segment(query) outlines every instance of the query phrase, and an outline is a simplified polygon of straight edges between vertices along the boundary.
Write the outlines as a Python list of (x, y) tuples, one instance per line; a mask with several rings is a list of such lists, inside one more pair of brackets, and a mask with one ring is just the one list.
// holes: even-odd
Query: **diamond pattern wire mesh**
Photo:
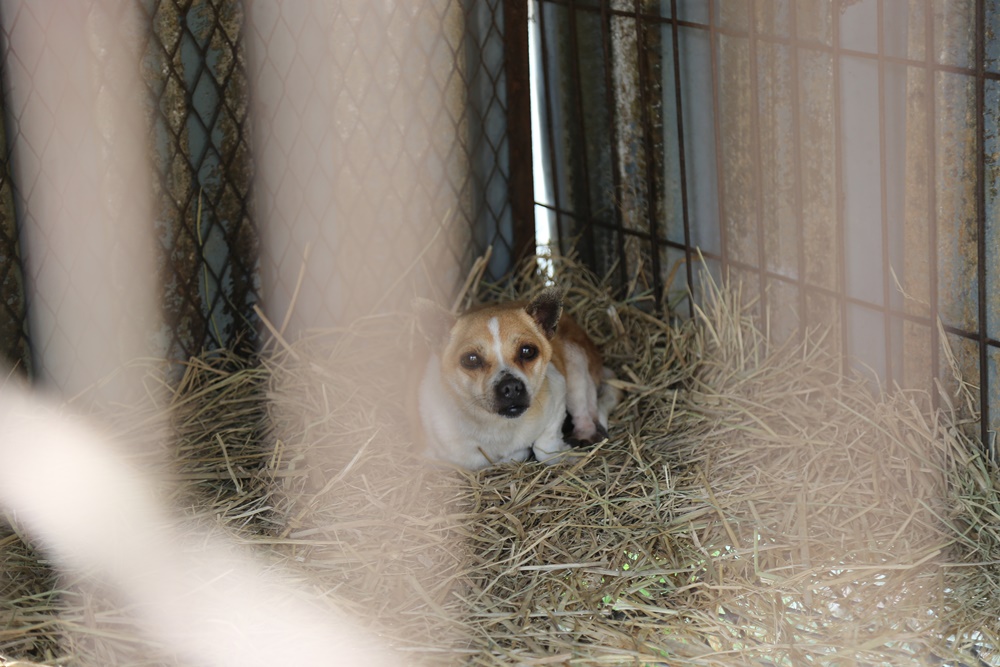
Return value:
[[(4, 124), (0, 122), (0, 339), (3, 343), (1, 363), (13, 365), (23, 373), (31, 373), (31, 353), (28, 335), (24, 283), (24, 272), (21, 259), (11, 177), (10, 156)], [(0, 94), (0, 121), (6, 116), (6, 107)]]
[[(118, 288), (128, 280), (116, 272), (115, 258), (138, 255), (130, 224), (119, 230), (112, 221), (140, 219), (128, 193), (139, 191), (144, 174), (122, 142), (135, 128), (126, 95), (135, 70), (115, 54), (128, 51), (134, 43), (135, 30), (122, 6), (69, 5), (56, 11), (52, 5), (25, 4), (4, 6), (4, 74), (8, 82), (4, 121), (14, 177), (9, 179), (18, 217), (15, 227), (29, 231), (37, 253), (23, 260), (26, 281), (45, 286), (46, 299), (25, 299), (28, 313), (33, 313), (33, 371), (51, 378), (39, 360), (44, 356), (52, 366), (77, 369), (76, 378), (100, 370), (101, 361), (79, 351), (96, 341), (105, 341), (109, 350), (133, 349), (122, 333), (134, 305)], [(92, 275), (96, 267), (116, 279), (103, 300), (81, 288), (77, 275)], [(92, 324), (84, 330), (77, 325), (85, 313)], [(42, 229), (50, 230), (49, 244), (40, 242)], [(113, 33), (119, 41), (111, 47), (105, 39)], [(80, 218), (90, 219), (94, 225), (74, 224)], [(83, 161), (93, 164), (94, 169), (78, 168)], [(59, 127), (58, 117), (71, 121)]]
[[(437, 40), (432, 29), (455, 19), (456, 3), (436, 2), (417, 5), (347, 1), (335, 3), (304, 2), (255, 3), (250, 12), (259, 117), (256, 145), (262, 160), (259, 182), (261, 213), (267, 227), (262, 263), (273, 293), (267, 294), (269, 303), (289, 303), (295, 298), (292, 327), (298, 329), (340, 323), (369, 312), (379, 296), (388, 292), (429, 241), (429, 228), (451, 210), (467, 233), (468, 202), (459, 200), (457, 212), (453, 194), (466, 192), (467, 171), (449, 138), (465, 120), (461, 114), (461, 80), (453, 75), (453, 64), (461, 46), (452, 30)], [(445, 244), (459, 265), (467, 264), (468, 243), (445, 234)], [(295, 289), (306, 246), (314, 250), (299, 293)], [(421, 171), (433, 173), (433, 178), (421, 178)]]
[(154, 185), (157, 233), (163, 250), (158, 268), (163, 280), (169, 356), (173, 358), (196, 354), (203, 348), (242, 346), (249, 349), (256, 343), (257, 325), (252, 310), (260, 290), (257, 274), (257, 235), (251, 219), (251, 168), (248, 115), (249, 95), (242, 32), (244, 20), (241, 3), (199, 0), (194, 2), (145, 0), (141, 5), (152, 28), (142, 61), (143, 78), (149, 91), (152, 152), (159, 176)]
[[(475, 256), (494, 246), (490, 277), (502, 276), (515, 258), (517, 232), (511, 200), (510, 108), (504, 1), (437, 0), (424, 3), (331, 2), (324, 5), (330, 30), (327, 44), (304, 45), (296, 61), (268, 52), (266, 65), (287, 78), (291, 67), (310, 72), (309, 48), (331, 49), (353, 78), (345, 78), (331, 102), (335, 110), (363, 108), (375, 92), (415, 104), (390, 104), (348, 127), (338, 127), (356, 160), (334, 169), (316, 147), (296, 144), (294, 136), (279, 138), (286, 150), (316, 150), (315, 169), (308, 175), (286, 173), (285, 179), (303, 179), (301, 186), (336, 188), (341, 192), (401, 168), (433, 173), (407, 190), (394, 191), (382, 201), (363, 202), (362, 210), (403, 220), (425, 219), (457, 205), (448, 233), (441, 235), (451, 283), (458, 283)], [(244, 40), (248, 27), (243, 3), (230, 0), (142, 0), (139, 6), (148, 31), (140, 34), (140, 73), (146, 87), (150, 153), (154, 167), (154, 215), (166, 326), (156, 338), (167, 358), (180, 359), (219, 346), (255, 347), (259, 325), (251, 309), (261, 294), (259, 246), (251, 185), (255, 167), (251, 156), (250, 79)], [(0, 283), (4, 289), (0, 321), (5, 356), (28, 369), (31, 362), (17, 226), (32, 224), (31, 211), (16, 209), (14, 204), (32, 191), (34, 182), (12, 183), (8, 159), (0, 167)], [(343, 257), (363, 255), (369, 260), (356, 267), (349, 263), (327, 267), (328, 275), (313, 276), (318, 290), (329, 289), (337, 272), (348, 295), (351, 283), (376, 281), (428, 242), (417, 224), (367, 229), (320, 229), (318, 239)], [(51, 175), (31, 171), (44, 147), (28, 145), (15, 120), (5, 114), (7, 151), (28, 166), (33, 178), (49, 179)], [(388, 14), (390, 37), (422, 23), (439, 29), (414, 32), (404, 49), (380, 30), (378, 13)], [(18, 52), (5, 31), (4, 65), (32, 70), (31, 54)], [(386, 133), (400, 128), (395, 150), (367, 151)], [(60, 304), (27, 304), (33, 315), (56, 320)], [(268, 248), (267, 261), (300, 262), (286, 247)], [(25, 16), (6, 17), (5, 30), (14, 34), (18, 20), (33, 20), (30, 4), (17, 10)], [(396, 72), (395, 85), (376, 90), (373, 73)], [(271, 31), (295, 31), (294, 21), (280, 11)], [(46, 355), (46, 341), (30, 341), (38, 355)], [(317, 108), (297, 109), (304, 123)], [(299, 3), (283, 3), (283, 12), (294, 12)], [(344, 52), (349, 45), (378, 45)], [(455, 284), (432, 287), (444, 293)], [(39, 270), (45, 270), (46, 257), (39, 257)], [(116, 76), (112, 66), (102, 76)]]
[(506, 77), (502, 3), (498, 0), (490, 2), (470, 3), (467, 11), (469, 112), (475, 119), (470, 138), (470, 152), (473, 163), (473, 188), (475, 196), (476, 217), (484, 222), (477, 229), (477, 245), (481, 247), (492, 244), (494, 253), (489, 269), (489, 278), (498, 279), (508, 270), (516, 252), (514, 245), (513, 216), (509, 194), (510, 170), (509, 154), (510, 150), (507, 123), (509, 104), (506, 93)]
[[(291, 327), (301, 329), (368, 314), (376, 303), (384, 309), (407, 307), (414, 293), (448, 300), (476, 256), (493, 243), (495, 276), (505, 271), (510, 262), (511, 224), (505, 94), (502, 2), (474, 3), (447, 0), (418, 3), (375, 3), (346, 0), (330, 4), (311, 2), (253, 3), (249, 27), (260, 111), (255, 138), (260, 163), (260, 217), (267, 221), (262, 263), (269, 287), (268, 303), (286, 302), (296, 294)], [(299, 292), (295, 287), (307, 242), (313, 253)]]
[[(240, 31), (243, 23), (238, 3), (147, 2), (141, 4), (148, 31), (121, 36), (140, 39), (141, 73), (148, 89), (147, 120), (152, 130), (149, 147), (158, 176), (154, 186), (156, 202), (155, 231), (161, 250), (157, 269), (162, 283), (166, 329), (158, 334), (160, 352), (172, 359), (181, 359), (207, 348), (255, 343), (255, 330), (250, 307), (256, 300), (256, 236), (250, 220), (250, 161), (246, 127), (248, 100)], [(51, 141), (63, 141), (52, 127), (49, 136), (31, 141), (21, 134), (17, 117), (5, 116), (10, 152), (20, 161), (25, 182), (14, 184), (20, 198), (29, 197), (39, 179), (57, 178), (39, 171), (39, 157)], [(34, 82), (38, 55), (17, 47), (17, 27), (35, 19), (30, 3), (7, 9), (17, 14), (5, 17), (4, 68), (17, 67)], [(59, 318), (65, 299), (55, 303), (31, 302), (33, 317), (53, 324), (54, 335), (71, 340), (74, 332), (60, 332)], [(108, 103), (114, 105), (115, 87), (123, 81), (122, 68), (134, 68), (134, 63), (102, 63), (101, 91), (110, 91)], [(3, 276), (16, 276), (18, 257), (18, 236), (3, 236)], [(24, 286), (17, 278), (5, 280), (5, 303), (14, 304), (24, 299)], [(43, 249), (35, 249), (36, 273), (57, 270)], [(4, 335), (5, 353), (16, 357), (28, 344)], [(31, 226), (38, 212), (23, 208), (17, 222)], [(49, 341), (32, 340), (38, 355), (51, 356)], [(90, 176), (101, 183), (119, 177), (109, 172)], [(73, 105), (72, 90), (62, 95), (62, 105)], [(24, 310), (13, 314), (24, 330)], [(58, 269), (71, 274), (78, 268), (69, 264)], [(65, 297), (86, 302), (85, 293)], [(61, 363), (85, 363), (85, 359), (65, 360)], [(5, 219), (4, 231), (15, 226)], [(0, 200), (4, 213), (12, 210)], [(69, 72), (74, 63), (64, 63)]]

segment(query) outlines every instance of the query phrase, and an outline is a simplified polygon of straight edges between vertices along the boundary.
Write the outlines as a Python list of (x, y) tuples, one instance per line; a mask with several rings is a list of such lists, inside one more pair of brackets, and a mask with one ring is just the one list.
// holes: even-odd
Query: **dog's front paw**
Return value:
[(575, 418), (567, 413), (562, 428), (563, 440), (572, 447), (587, 447), (592, 446), (608, 438), (608, 431), (600, 421), (587, 415)]
[(574, 448), (591, 447), (609, 438), (609, 434), (605, 428), (599, 425), (594, 435), (587, 438), (578, 438), (574, 436), (566, 436), (564, 439), (567, 444)]
[(533, 445), (532, 450), (535, 456), (536, 460), (547, 465), (552, 465), (562, 459), (565, 452), (569, 451), (573, 448), (561, 439), (542, 442), (537, 442)]

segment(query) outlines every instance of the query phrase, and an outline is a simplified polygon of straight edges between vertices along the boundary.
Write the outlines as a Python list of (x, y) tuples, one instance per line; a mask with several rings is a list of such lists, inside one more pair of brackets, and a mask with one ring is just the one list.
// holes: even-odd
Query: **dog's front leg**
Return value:
[(543, 432), (533, 444), (532, 449), (537, 460), (548, 465), (554, 464), (562, 458), (562, 454), (568, 450), (573, 448), (563, 440), (562, 433), (562, 421), (558, 419), (553, 419)]

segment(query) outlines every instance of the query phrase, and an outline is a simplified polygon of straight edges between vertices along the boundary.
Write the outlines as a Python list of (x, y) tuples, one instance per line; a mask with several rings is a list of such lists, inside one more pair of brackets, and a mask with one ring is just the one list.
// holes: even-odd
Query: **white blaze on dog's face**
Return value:
[(441, 357), (441, 370), (445, 386), (459, 406), (482, 419), (488, 415), (516, 419), (529, 411), (538, 392), (544, 382), (546, 370), (552, 356), (551, 338), (554, 334), (561, 310), (561, 302), (557, 293), (545, 294), (523, 307), (491, 306), (465, 314), (453, 324)]

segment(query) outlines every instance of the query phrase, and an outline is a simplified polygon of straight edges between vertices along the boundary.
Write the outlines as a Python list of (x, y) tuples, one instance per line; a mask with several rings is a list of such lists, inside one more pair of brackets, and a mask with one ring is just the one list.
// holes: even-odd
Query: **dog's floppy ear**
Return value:
[(443, 347), (456, 320), (456, 316), (441, 306), (429, 300), (422, 298), (418, 298), (413, 301), (413, 307), (417, 317), (417, 328), (431, 347), (436, 350)]
[(551, 339), (555, 334), (562, 311), (562, 291), (557, 288), (547, 288), (532, 300), (526, 307), (526, 311), (539, 325), (547, 337)]

